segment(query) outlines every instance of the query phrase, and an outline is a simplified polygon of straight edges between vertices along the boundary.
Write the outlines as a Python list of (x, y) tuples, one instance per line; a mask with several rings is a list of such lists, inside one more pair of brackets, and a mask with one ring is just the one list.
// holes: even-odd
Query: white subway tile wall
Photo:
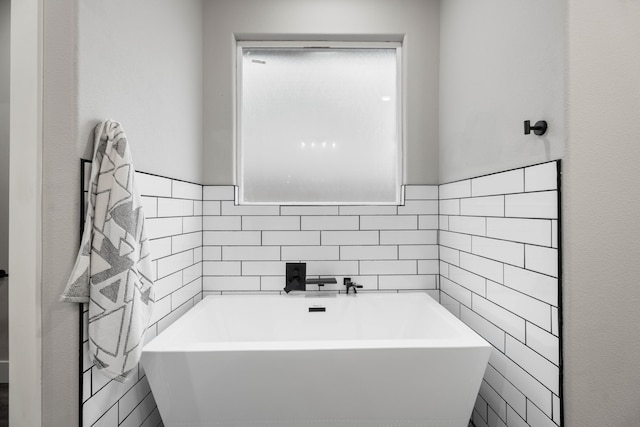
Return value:
[(205, 186), (203, 193), (203, 260), (204, 264), (203, 289), (204, 295), (236, 291), (283, 291), (286, 262), (307, 262), (307, 275), (312, 277), (326, 275), (336, 277), (338, 284), (325, 286), (325, 290), (343, 290), (342, 279), (348, 277), (364, 286), (363, 290), (426, 290), (437, 297), (438, 257), (437, 227), (438, 223), (438, 185), (407, 185), (405, 189), (405, 206), (236, 206), (233, 201), (234, 186)]
[[(202, 298), (203, 244), (203, 204), (202, 200), (203, 186), (143, 173), (136, 173), (136, 186), (142, 195), (148, 236), (150, 243), (155, 279), (154, 287), (156, 300), (150, 326), (146, 336), (147, 342), (168, 326)], [(142, 367), (124, 384), (107, 380), (87, 358), (88, 341), (87, 332), (87, 308), (85, 304), (83, 340), (84, 346), (82, 405), (82, 426), (102, 427), (156, 427), (163, 424)], [(222, 200), (229, 196), (223, 193), (218, 196)], [(90, 162), (84, 165), (90, 169)], [(219, 203), (215, 212), (220, 211)]]
[[(234, 201), (236, 192), (234, 186), (203, 186), (143, 173), (135, 175), (142, 194), (155, 271), (156, 301), (147, 340), (151, 340), (207, 294), (267, 292), (283, 293), (285, 262), (307, 262), (307, 276), (334, 276), (339, 283), (325, 286), (325, 290), (342, 291), (342, 277), (349, 277), (363, 285), (363, 291), (383, 292), (426, 291), (495, 347), (471, 418), (476, 427), (495, 426), (551, 426), (560, 424), (560, 364), (558, 292), (558, 163), (548, 163), (443, 185), (406, 185), (404, 206), (237, 206)], [(142, 368), (125, 385), (105, 379), (87, 359), (87, 330), (83, 332), (84, 345), (82, 426), (157, 426), (163, 424)]]
[(559, 312), (558, 187), (559, 161), (441, 185), (439, 233), (440, 255), (440, 298), (443, 305), (493, 345), (493, 350), (474, 410), (472, 420), (476, 427), (495, 426), (560, 426), (560, 373)]

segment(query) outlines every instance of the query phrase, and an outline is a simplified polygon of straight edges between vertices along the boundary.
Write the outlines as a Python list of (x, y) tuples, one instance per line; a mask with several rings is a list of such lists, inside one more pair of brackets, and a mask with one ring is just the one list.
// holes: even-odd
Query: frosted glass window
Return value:
[(401, 135), (399, 65), (399, 48), (351, 48), (251, 47), (246, 46), (239, 48), (238, 73), (238, 133), (237, 138), (238, 181), (240, 202), (247, 204), (399, 204), (401, 180)]

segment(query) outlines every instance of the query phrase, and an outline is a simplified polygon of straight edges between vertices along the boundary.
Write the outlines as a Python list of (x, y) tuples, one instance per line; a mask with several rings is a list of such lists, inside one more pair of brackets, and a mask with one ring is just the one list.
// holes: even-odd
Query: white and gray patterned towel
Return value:
[(108, 120), (101, 123), (95, 128), (94, 151), (89, 188), (89, 199), (81, 245), (73, 270), (61, 299), (66, 302), (89, 303), (89, 351), (91, 359), (103, 374), (118, 381), (124, 381), (136, 366), (139, 360), (154, 301), (151, 262), (140, 197), (134, 186), (134, 169), (126, 137), (119, 123)]

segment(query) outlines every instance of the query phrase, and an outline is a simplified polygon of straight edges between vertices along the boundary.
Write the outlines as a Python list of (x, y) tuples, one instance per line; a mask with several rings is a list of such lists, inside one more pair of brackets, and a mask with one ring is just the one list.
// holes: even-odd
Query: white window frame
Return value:
[(243, 48), (321, 48), (334, 49), (347, 48), (368, 49), (383, 48), (396, 50), (396, 95), (398, 100), (396, 111), (396, 121), (398, 141), (397, 173), (396, 180), (398, 187), (396, 193), (396, 200), (389, 202), (333, 202), (327, 201), (307, 202), (303, 205), (404, 205), (403, 169), (404, 165), (404, 131), (403, 109), (404, 103), (402, 53), (402, 43), (394, 41), (277, 41), (268, 41), (236, 40), (236, 67), (234, 79), (235, 89), (235, 109), (234, 113), (235, 123), (234, 146), (234, 171), (236, 187), (236, 200), (238, 204), (249, 205), (300, 205), (300, 203), (292, 202), (250, 202), (244, 201), (243, 196), (242, 166), (240, 162), (242, 158), (242, 74)]

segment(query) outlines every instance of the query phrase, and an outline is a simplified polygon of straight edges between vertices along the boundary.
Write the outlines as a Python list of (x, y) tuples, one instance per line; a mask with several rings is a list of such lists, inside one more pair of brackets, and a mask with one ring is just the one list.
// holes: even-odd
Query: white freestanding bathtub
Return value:
[(142, 362), (165, 427), (264, 427), (348, 426), (369, 427), (440, 426), (467, 427), (490, 353), (490, 345), (425, 293), (359, 293), (329, 297), (295, 295), (209, 296), (146, 345), (142, 355)]

